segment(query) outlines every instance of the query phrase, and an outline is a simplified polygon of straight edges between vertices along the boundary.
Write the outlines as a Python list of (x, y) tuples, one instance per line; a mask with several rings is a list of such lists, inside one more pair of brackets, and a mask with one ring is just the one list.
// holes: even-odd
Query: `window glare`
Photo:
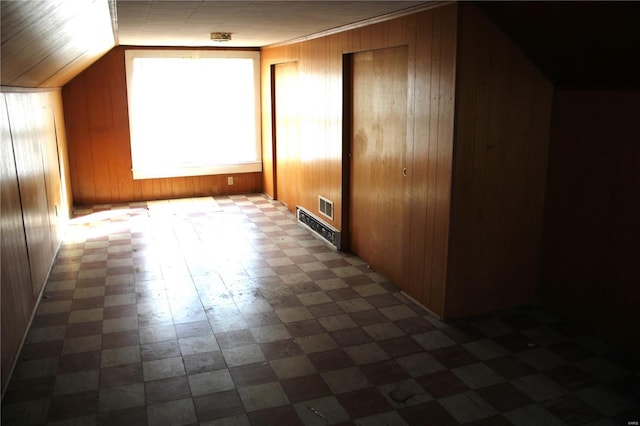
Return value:
[(145, 53), (140, 57), (130, 52), (127, 59), (131, 145), (134, 178), (168, 177), (186, 175), (225, 173), (261, 170), (258, 111), (257, 105), (259, 90), (256, 77), (257, 61), (256, 57), (202, 57), (202, 51), (198, 57), (149, 57), (153, 51), (136, 51)]

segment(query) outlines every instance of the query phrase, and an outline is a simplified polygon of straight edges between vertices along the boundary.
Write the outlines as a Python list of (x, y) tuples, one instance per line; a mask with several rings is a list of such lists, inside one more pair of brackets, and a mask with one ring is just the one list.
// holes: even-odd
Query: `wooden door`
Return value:
[(299, 171), (299, 100), (301, 95), (298, 82), (298, 62), (291, 62), (274, 65), (274, 105), (273, 110), (275, 126), (274, 145), (274, 198), (287, 206), (290, 211), (294, 212), (298, 197), (299, 178), (297, 175)]
[(404, 175), (406, 151), (408, 52), (406, 47), (390, 48), (356, 53), (351, 56), (351, 121), (349, 221), (351, 250), (369, 263), (374, 269), (399, 286), (403, 288), (403, 238), (405, 223), (405, 187), (407, 180)]

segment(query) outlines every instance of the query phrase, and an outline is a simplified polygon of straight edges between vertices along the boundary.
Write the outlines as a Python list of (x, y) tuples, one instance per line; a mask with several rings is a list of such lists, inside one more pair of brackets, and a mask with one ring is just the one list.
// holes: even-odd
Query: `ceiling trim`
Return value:
[(454, 0), (433, 0), (426, 3), (371, 18), (312, 34), (285, 41), (262, 46), (262, 48), (266, 48), (279, 47), (311, 40), (332, 35), (351, 30), (391, 20), (397, 18), (429, 10), (457, 2)]

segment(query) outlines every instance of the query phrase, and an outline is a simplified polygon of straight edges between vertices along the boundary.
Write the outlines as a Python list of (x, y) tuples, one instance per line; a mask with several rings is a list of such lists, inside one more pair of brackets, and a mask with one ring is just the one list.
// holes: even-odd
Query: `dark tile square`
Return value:
[(408, 336), (402, 336), (378, 342), (385, 352), (394, 358), (403, 356), (423, 351), (422, 347), (416, 343), (416, 341)]
[(494, 359), (485, 362), (485, 364), (507, 379), (510, 380), (538, 372), (531, 366), (516, 356), (510, 355), (503, 357)]
[(68, 312), (64, 312), (62, 313), (49, 314), (41, 315), (36, 315), (33, 320), (32, 325), (33, 328), (47, 327), (61, 325), (67, 325), (70, 313)]
[(436, 401), (431, 401), (417, 405), (401, 408), (397, 410), (399, 415), (411, 426), (423, 426), (427, 425), (448, 426), (456, 426), (460, 424)]
[(452, 326), (445, 327), (440, 330), (458, 344), (462, 344), (472, 342), (484, 338), (485, 336), (475, 328), (465, 323), (459, 323)]
[(79, 299), (73, 299), (71, 306), (71, 311), (83, 310), (90, 309), (100, 308), (104, 307), (104, 296), (94, 297)]
[(226, 368), (226, 364), (221, 351), (214, 351), (210, 352), (206, 352), (183, 356), (183, 359), (186, 372), (188, 375), (211, 371)]
[(243, 346), (250, 344), (254, 344), (255, 340), (251, 332), (247, 329), (240, 330), (236, 330), (227, 332), (216, 333), (215, 336), (219, 346), (223, 349), (232, 348)]
[(318, 372), (322, 372), (344, 368), (356, 365), (353, 361), (342, 349), (338, 350), (308, 354), (307, 356)]
[(100, 368), (100, 351), (93, 351), (91, 352), (85, 352), (60, 356), (58, 364), (57, 374), (68, 373), (96, 369)]
[(366, 377), (376, 386), (378, 386), (403, 380), (408, 379), (409, 376), (402, 367), (400, 367), (394, 360), (385, 360), (385, 361), (364, 365), (359, 367)]
[[(369, 284), (373, 283), (373, 280), (368, 275), (364, 274), (360, 274), (358, 275), (354, 275), (348, 276), (343, 278), (344, 281), (351, 286), (356, 286)], [(384, 283), (380, 283), (381, 286)]]
[(244, 315), (246, 323), (250, 328), (255, 327), (269, 325), (280, 324), (281, 322), (279, 318), (276, 313), (272, 311), (263, 312)]
[(231, 390), (222, 392), (200, 396), (194, 398), (194, 404), (199, 421), (204, 421), (227, 417), (244, 413), (244, 407), (239, 395), (236, 390)]
[(388, 293), (383, 293), (385, 294), (380, 294), (366, 297), (365, 299), (376, 308), (379, 308), (401, 304), (401, 301), (392, 294)]
[[(317, 281), (328, 279), (336, 278), (336, 275), (334, 271), (330, 269), (319, 269), (321, 270), (309, 271), (308, 270), (307, 274), (312, 280)], [(317, 261), (317, 258), (316, 260), (314, 256), (315, 261)]]
[(498, 416), (487, 417), (489, 418), (482, 419), (468, 423), (465, 423), (465, 426), (513, 426), (513, 424), (502, 415), (496, 415)]
[(564, 365), (545, 372), (546, 375), (562, 386), (571, 391), (574, 391), (598, 384), (599, 380), (595, 377), (574, 365)]
[(260, 345), (261, 348), (264, 355), (267, 360), (271, 360), (289, 357), (302, 354), (303, 352), (299, 345), (295, 341), (294, 339), (287, 339), (273, 342), (264, 343)]
[(324, 261), (322, 263), (329, 268), (341, 268), (350, 266), (350, 264), (344, 259), (340, 258), (338, 259), (332, 259)]
[(372, 415), (390, 410), (392, 408), (388, 401), (374, 388), (370, 388), (339, 395), (337, 397), (339, 402), (351, 417), (355, 419)]
[(66, 329), (65, 338), (69, 339), (70, 338), (87, 336), (92, 335), (97, 335), (102, 334), (102, 329), (103, 325), (102, 321), (93, 321), (95, 322), (90, 322), (75, 324), (69, 324)]
[(314, 292), (323, 291), (318, 285), (311, 281), (309, 281), (300, 283), (287, 286), (295, 294), (301, 294)]
[(302, 302), (294, 295), (279, 295), (279, 296), (266, 299), (270, 305), (273, 310), (278, 309), (294, 307), (302, 306)]
[(113, 367), (103, 368), (100, 371), (100, 387), (103, 388), (116, 387), (136, 383), (143, 383), (142, 363), (136, 363), (134, 364), (122, 365)]
[(425, 376), (419, 377), (415, 379), (429, 394), (435, 398), (440, 398), (468, 391), (469, 387), (457, 377), (449, 371), (445, 370), (440, 372), (433, 373)]
[(500, 412), (504, 412), (523, 407), (532, 403), (531, 399), (513, 385), (507, 382), (503, 382), (487, 387), (476, 390), (478, 394)]
[(184, 338), (200, 336), (210, 334), (212, 331), (211, 327), (208, 321), (198, 321), (194, 322), (184, 323), (175, 324), (175, 328), (176, 334), (178, 338)]
[(531, 340), (525, 336), (517, 332), (499, 336), (494, 338), (495, 341), (507, 349), (514, 353), (521, 352), (530, 348)]
[(136, 304), (130, 304), (128, 305), (124, 305), (108, 307), (105, 307), (103, 313), (103, 319), (115, 319), (127, 317), (137, 317), (137, 308)]
[(335, 301), (339, 301), (361, 297), (360, 294), (355, 291), (350, 287), (342, 287), (344, 288), (339, 288), (326, 291), (326, 293), (329, 297)]
[(372, 340), (370, 336), (360, 328), (348, 328), (350, 329), (341, 330), (330, 333), (331, 337), (342, 347), (352, 346), (361, 344), (371, 342)]
[(47, 398), (51, 396), (55, 385), (56, 377), (54, 376), (47, 376), (47, 377), (24, 380), (25, 381), (12, 381), (9, 385), (2, 401), (4, 403), (10, 403), (27, 401)]
[(330, 302), (332, 303), (327, 303), (307, 306), (307, 308), (312, 315), (316, 318), (326, 317), (327, 316), (336, 315), (344, 313), (344, 312), (340, 306), (334, 302)]
[(146, 382), (144, 384), (146, 403), (150, 404), (154, 403), (172, 401), (191, 397), (191, 392), (188, 380), (186, 376), (179, 376), (170, 378)]
[(284, 324), (285, 326), (292, 336), (299, 337), (317, 334), (324, 333), (326, 330), (315, 320), (307, 320), (291, 323)]
[(548, 410), (566, 425), (581, 425), (599, 420), (601, 417), (600, 413), (593, 407), (578, 397), (571, 395), (567, 395), (556, 399), (550, 400), (543, 403), (544, 407)]
[(573, 323), (566, 321), (561, 321), (548, 325), (557, 332), (568, 338), (574, 338), (586, 335), (585, 334), (585, 329)]
[(435, 329), (435, 326), (423, 318), (421, 317), (414, 317), (410, 318), (404, 319), (394, 321), (394, 324), (407, 334), (413, 334), (425, 332), (430, 331)]
[(288, 425), (295, 426), (302, 425), (302, 422), (291, 405), (271, 408), (248, 413), (248, 418), (252, 426), (265, 426)]
[(180, 348), (177, 341), (173, 340), (170, 340), (161, 342), (142, 345), (140, 349), (141, 351), (142, 361), (150, 361), (169, 358), (177, 357), (181, 355)]
[(263, 363), (257, 363), (230, 368), (230, 372), (233, 380), (237, 387), (267, 383), (277, 381), (277, 377), (269, 364)]
[(80, 393), (58, 396), (52, 398), (48, 414), (48, 421), (50, 422), (63, 420), (78, 417), (86, 416), (98, 413), (98, 391), (89, 391)]
[(433, 350), (430, 353), (446, 367), (451, 369), (478, 362), (480, 361), (462, 346), (456, 345)]
[(388, 321), (388, 319), (377, 310), (369, 310), (367, 311), (354, 312), (349, 314), (354, 321), (360, 326), (364, 326)]
[(332, 391), (319, 374), (297, 377), (279, 381), (287, 396), (292, 403), (319, 398), (324, 396), (331, 395)]
[(139, 343), (139, 337), (138, 330), (132, 330), (130, 331), (126, 331), (111, 333), (106, 334), (102, 335), (101, 345), (102, 349), (110, 349), (122, 347), (138, 345)]
[(575, 342), (568, 340), (548, 345), (547, 348), (554, 353), (568, 362), (575, 362), (586, 359), (593, 356), (593, 352), (592, 352)]
[(524, 313), (515, 312), (500, 317), (500, 321), (504, 323), (517, 330), (521, 330), (529, 328), (536, 327), (540, 325), (539, 321)]
[(98, 416), (97, 422), (97, 426), (125, 425), (130, 426), (147, 426), (147, 415), (146, 406), (137, 407), (121, 410), (110, 411), (102, 413)]
[(25, 360), (30, 360), (56, 357), (60, 355), (62, 350), (64, 341), (62, 340), (58, 340), (52, 341), (38, 343), (24, 344), (20, 357)]

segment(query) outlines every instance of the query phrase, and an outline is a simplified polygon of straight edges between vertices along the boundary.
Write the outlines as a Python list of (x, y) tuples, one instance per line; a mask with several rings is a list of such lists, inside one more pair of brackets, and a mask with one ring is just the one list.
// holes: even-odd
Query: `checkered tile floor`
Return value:
[(78, 210), (57, 259), (22, 354), (2, 404), (2, 424), (233, 425), (325, 425), (329, 424), (408, 425), (617, 425), (640, 420), (640, 380), (638, 362), (571, 324), (540, 309), (525, 309), (454, 323), (442, 323), (402, 295), (397, 288), (353, 255), (336, 252), (296, 223), (294, 216), (277, 203), (259, 194), (183, 202), (102, 206)]

